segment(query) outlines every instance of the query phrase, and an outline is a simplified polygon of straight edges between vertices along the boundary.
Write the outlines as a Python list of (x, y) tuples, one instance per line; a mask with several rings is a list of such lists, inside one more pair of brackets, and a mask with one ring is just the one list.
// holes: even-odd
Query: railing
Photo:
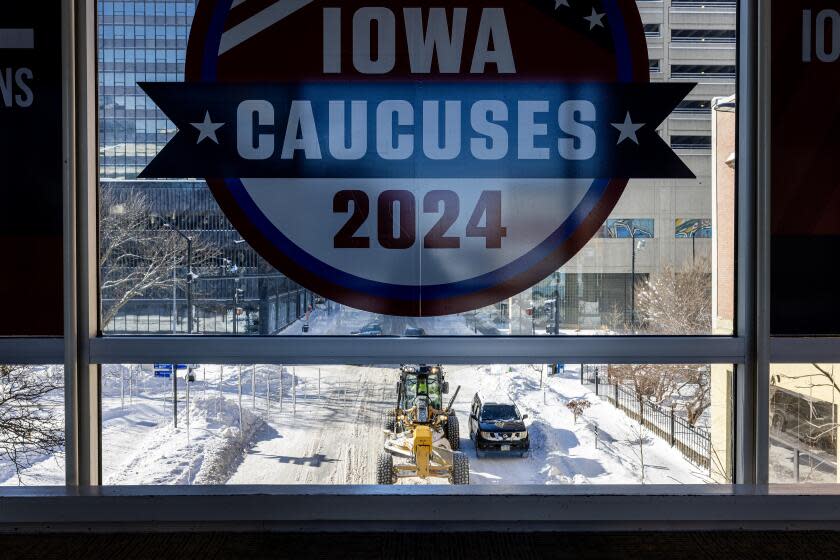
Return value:
[(608, 366), (584, 365), (581, 370), (581, 384), (593, 386), (596, 394), (611, 403), (633, 420), (639, 422), (651, 432), (667, 442), (673, 447), (679, 450), (686, 459), (705, 469), (711, 469), (711, 436), (708, 431), (691, 425), (688, 421), (676, 414), (674, 409), (668, 409), (639, 397), (632, 388), (611, 382), (602, 375)]

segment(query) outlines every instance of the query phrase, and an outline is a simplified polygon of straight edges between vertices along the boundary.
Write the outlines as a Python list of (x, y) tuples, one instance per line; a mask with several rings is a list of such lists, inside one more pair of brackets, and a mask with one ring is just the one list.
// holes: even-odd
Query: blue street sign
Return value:
[[(170, 378), (172, 374), (172, 364), (158, 363), (154, 363), (154, 376), (162, 378)], [(177, 364), (177, 369), (182, 370), (186, 370), (188, 365), (184, 364)]]

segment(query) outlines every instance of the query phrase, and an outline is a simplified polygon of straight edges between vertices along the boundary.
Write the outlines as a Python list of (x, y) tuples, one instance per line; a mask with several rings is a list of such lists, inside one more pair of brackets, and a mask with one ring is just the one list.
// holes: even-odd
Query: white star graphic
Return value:
[(597, 26), (604, 27), (602, 20), (606, 14), (604, 13), (598, 14), (593, 6), (592, 11), (590, 16), (586, 16), (583, 18), (589, 22), (590, 26), (590, 30)]
[(636, 132), (643, 127), (646, 123), (633, 123), (629, 112), (627, 112), (624, 123), (611, 123), (613, 127), (620, 131), (620, 135), (616, 145), (620, 144), (626, 140), (631, 140), (638, 145), (639, 141), (637, 137)]
[(555, 0), (555, 10), (560, 8), (561, 6), (570, 7), (568, 0)]
[(216, 131), (226, 123), (213, 123), (209, 114), (209, 111), (206, 111), (203, 123), (189, 123), (199, 131), (199, 135), (196, 144), (199, 144), (206, 139), (212, 140), (215, 144), (220, 144), (216, 135)]

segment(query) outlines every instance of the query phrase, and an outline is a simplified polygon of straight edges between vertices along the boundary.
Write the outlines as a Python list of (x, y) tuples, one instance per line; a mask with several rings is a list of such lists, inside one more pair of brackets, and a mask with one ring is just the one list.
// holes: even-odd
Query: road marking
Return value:
[(18, 29), (0, 28), (0, 49), (34, 49), (34, 29)]
[(311, 3), (314, 0), (279, 0), (273, 4), (238, 25), (227, 31), (222, 35), (219, 50), (219, 55), (223, 54), (277, 23), (291, 14)]

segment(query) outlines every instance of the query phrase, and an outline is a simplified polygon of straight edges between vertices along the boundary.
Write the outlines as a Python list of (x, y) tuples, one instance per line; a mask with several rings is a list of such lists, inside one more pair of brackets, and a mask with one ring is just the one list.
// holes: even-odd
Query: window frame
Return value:
[[(836, 502), (813, 496), (839, 491), (836, 487), (768, 487), (769, 363), (840, 362), (840, 339), (769, 337), (769, 62), (763, 46), (769, 44), (769, 2), (738, 0), (738, 75), (736, 252), (736, 331), (732, 336), (656, 337), (432, 337), (409, 339), (329, 337), (103, 336), (99, 333), (96, 206), (97, 184), (96, 0), (62, 0), (64, 24), (65, 254), (65, 338), (0, 339), (0, 363), (65, 364), (67, 489), (3, 489), (0, 501), (15, 504), (0, 510), (0, 523), (22, 523), (38, 519), (153, 521), (159, 519), (212, 522), (207, 502), (233, 504), (220, 515), (238, 521), (256, 520), (255, 514), (276, 522), (314, 521), (316, 513), (329, 504), (342, 504), (330, 520), (385, 521), (370, 506), (383, 503), (414, 515), (418, 509), (401, 507), (406, 501), (433, 502), (428, 511), (439, 511), (442, 502), (476, 513), (475, 504), (488, 501), (479, 522), (510, 521), (506, 507), (513, 503), (515, 513), (536, 506), (540, 516), (519, 517), (535, 524), (565, 521), (599, 522), (605, 516), (622, 526), (707, 520), (771, 522), (791, 518), (822, 522), (840, 518)], [(735, 485), (672, 487), (591, 486), (587, 487), (403, 488), (214, 487), (181, 489), (154, 487), (123, 490), (101, 487), (101, 431), (99, 377), (102, 363), (150, 363), (163, 360), (181, 360), (231, 364), (247, 362), (297, 364), (392, 363), (395, 359), (479, 364), (548, 362), (561, 355), (569, 362), (658, 363), (735, 363), (734, 433)], [(300, 510), (300, 496), (318, 496), (313, 505)], [(255, 493), (262, 495), (258, 512), (248, 515)], [(167, 500), (172, 508), (143, 500), (150, 495)], [(686, 500), (700, 497), (699, 508), (686, 512)], [(140, 511), (128, 510), (130, 503), (142, 505)], [(767, 503), (779, 504), (776, 511), (767, 511)]]

